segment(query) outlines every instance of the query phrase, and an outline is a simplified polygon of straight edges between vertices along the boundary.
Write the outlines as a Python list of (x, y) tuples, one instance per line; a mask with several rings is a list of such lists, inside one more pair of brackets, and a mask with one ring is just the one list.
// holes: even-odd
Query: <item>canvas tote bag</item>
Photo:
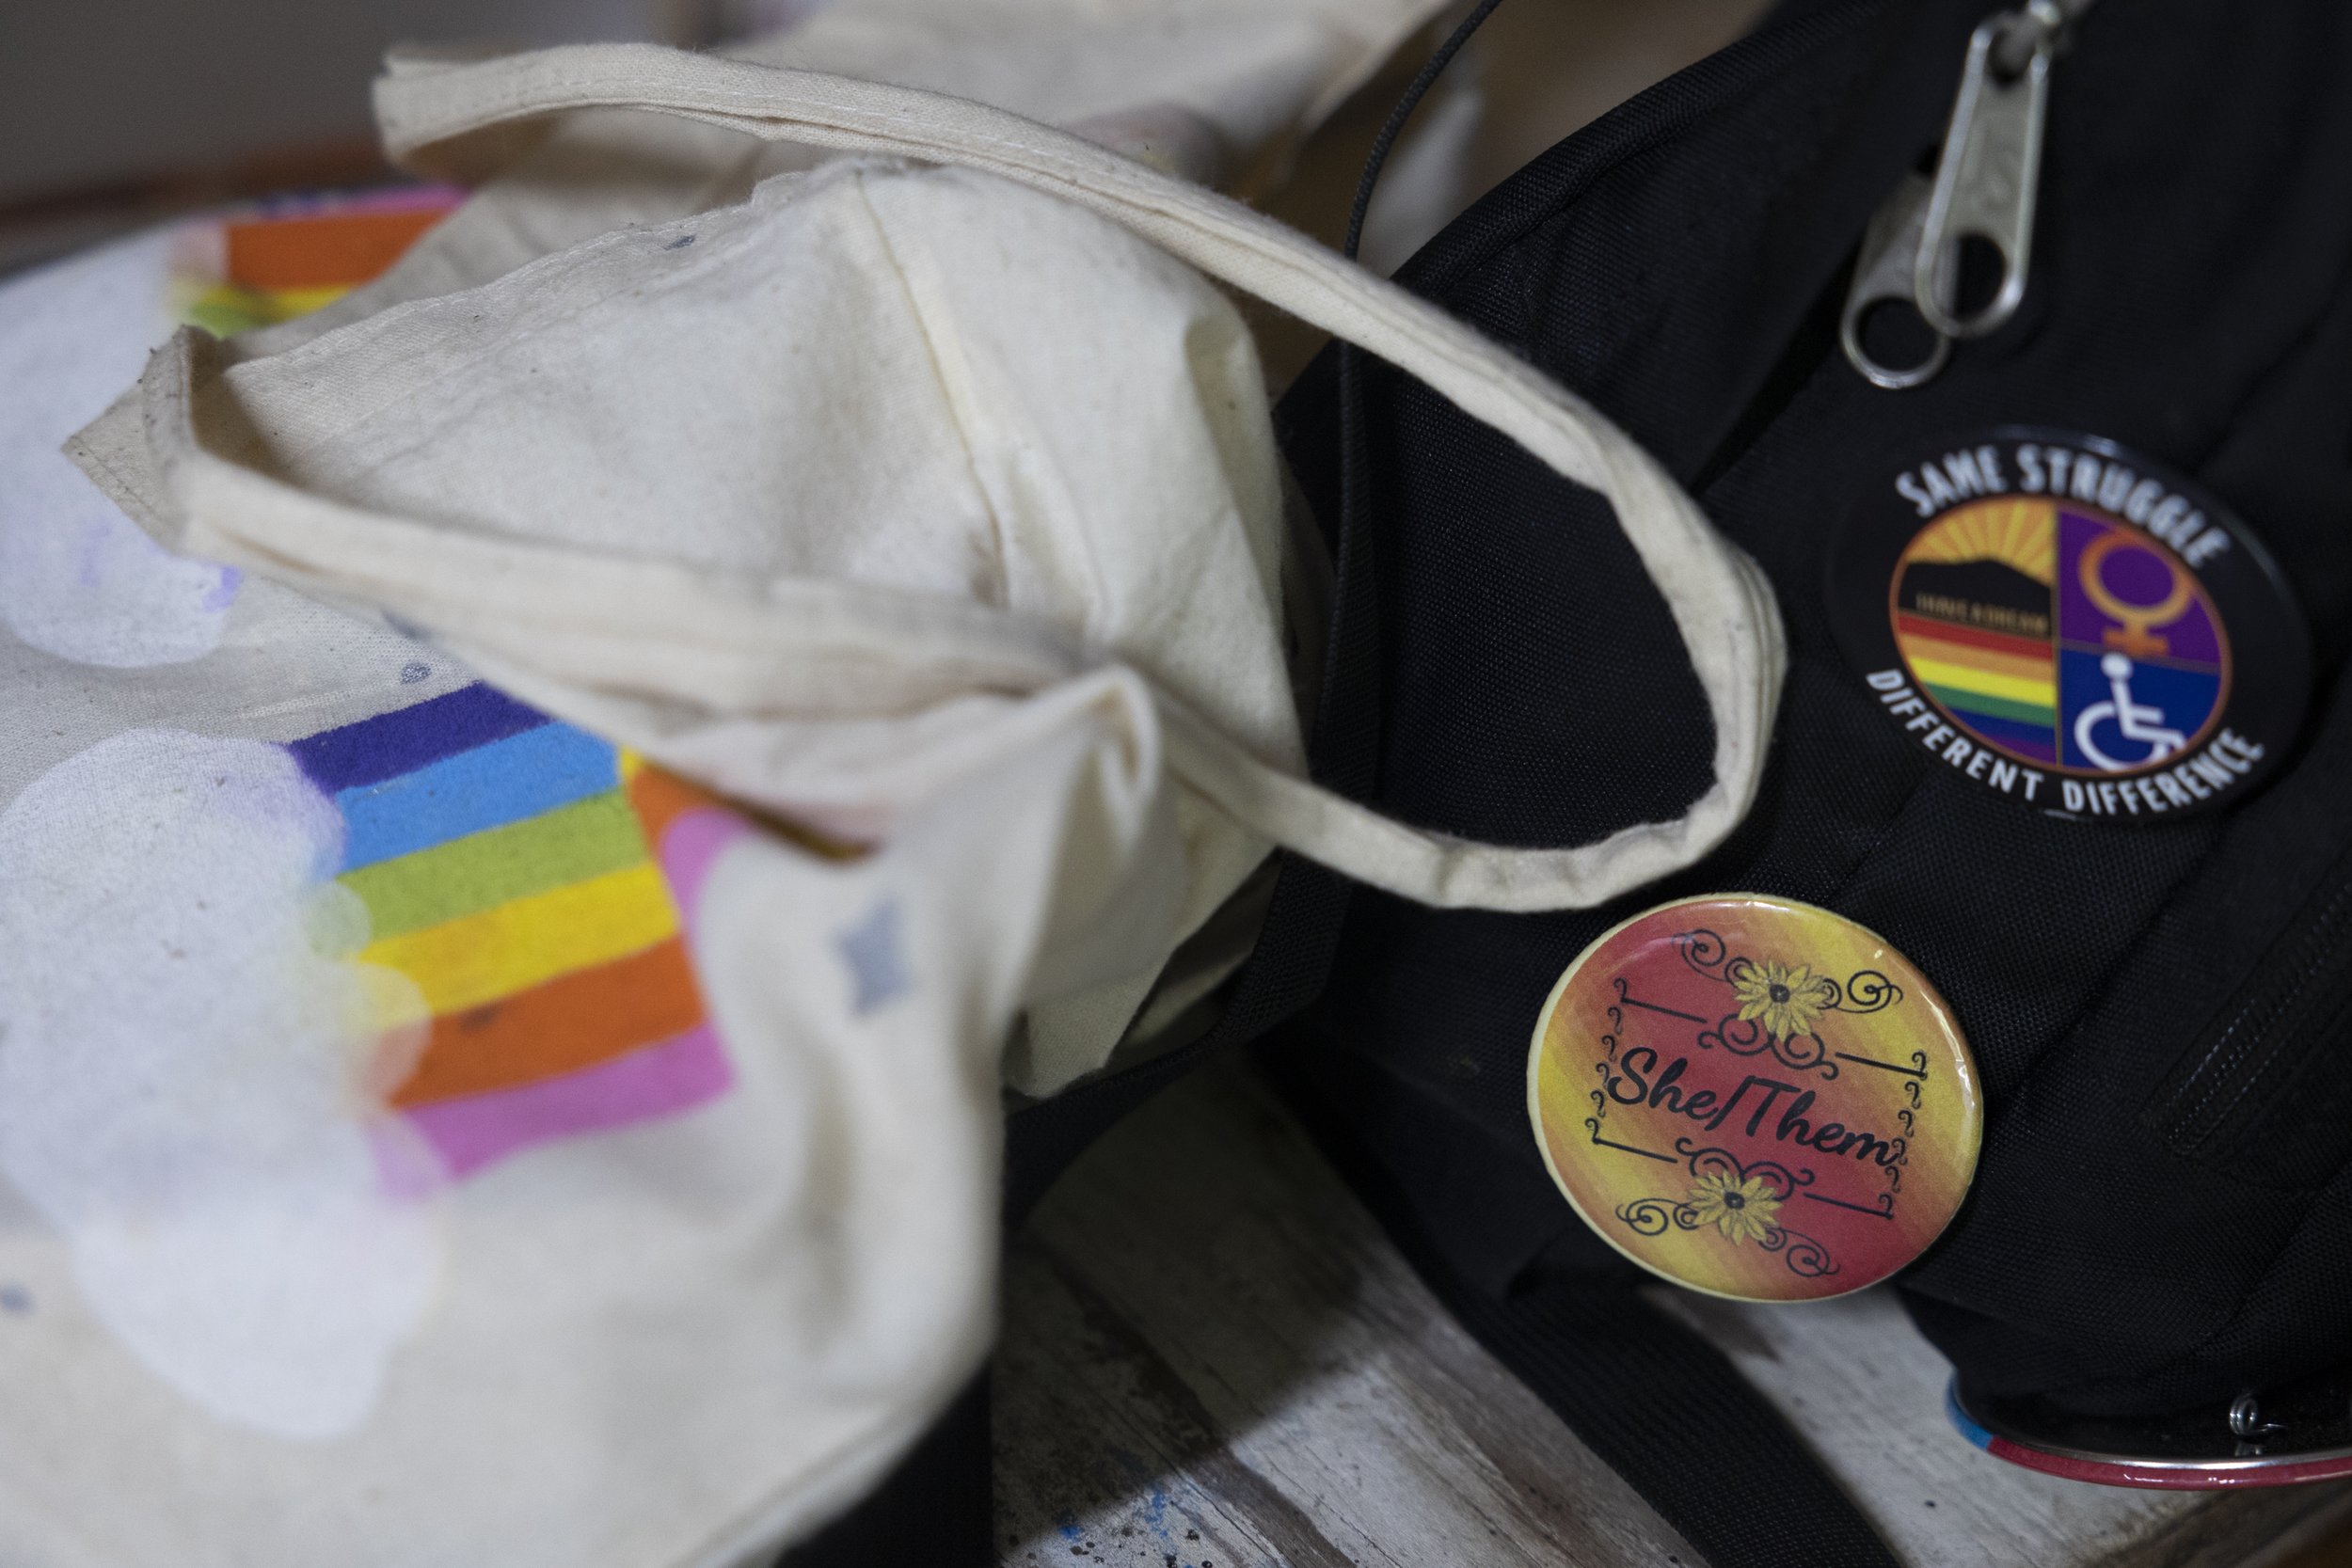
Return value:
[[(1194, 179), (1262, 188), (1280, 178), (1291, 149), (1434, 10), (1432, 0), (1336, 5), (1330, 0), (1124, 0), (1107, 7), (1064, 0), (836, 0), (799, 24), (728, 51), (755, 63), (829, 70), (980, 97)], [(279, 353), (399, 303), (485, 283), (530, 261), (600, 234), (741, 201), (763, 175), (812, 167), (837, 153), (806, 145), (769, 142), (724, 127), (621, 109), (585, 109), (532, 127), (480, 190), (431, 230), (385, 276), (321, 309), (232, 338), (217, 351), (222, 363)], [(1127, 1048), (1152, 1051), (1171, 1029), (1192, 1028), (1194, 1004), (1230, 974), (1246, 951), (1268, 878), (1257, 878), (1251, 894), (1166, 966), (1139, 1012), (1133, 1005), (1136, 980), (1088, 1004), (1056, 1002), (1025, 1015), (1005, 1062), (1009, 1082), (1030, 1093), (1049, 1089), (1099, 1050), (1093, 1037), (1124, 1025)], [(128, 393), (72, 443), (98, 485), (134, 512), (151, 484), (140, 410)], [(71, 528), (0, 519), (0, 531), (47, 552), (49, 564), (18, 598), (46, 603), (76, 574)], [(54, 432), (30, 455), (46, 481), (12, 510), (49, 513), (84, 481), (52, 452)], [(230, 680), (216, 658), (192, 673), (208, 698), (234, 695), (278, 711), (274, 672)], [(330, 644), (354, 633), (327, 616), (329, 649), (270, 663), (338, 662)], [(25, 713), (29, 724), (72, 698), (49, 687)], [(1285, 570), (1285, 593), (1310, 590), (1316, 572)], [(214, 574), (202, 563), (174, 562), (147, 576)], [(403, 700), (437, 695), (437, 683), (397, 689)], [(462, 682), (463, 667), (444, 658), (432, 666)], [(270, 584), (251, 584), (247, 606), (266, 598)], [(1058, 1042), (1074, 1029), (1089, 1037), (1073, 1048)], [(135, 530), (106, 522), (131, 546)]]
[[(1254, 197), (1283, 182), (1296, 147), (1443, 8), (1438, 0), (832, 0), (790, 27), (724, 49), (723, 55), (759, 65), (834, 72), (971, 98), (1059, 127), (1194, 181)], [(811, 166), (832, 154), (814, 146), (748, 137), (739, 128), (596, 106), (561, 115), (471, 150), (463, 170), (480, 188), (380, 278), (308, 316), (235, 338), (231, 355), (271, 354), (401, 302), (483, 284), (532, 260), (624, 227), (658, 223), (743, 199), (760, 178)], [(397, 50), (389, 66), (401, 71), (412, 56), (430, 66), (435, 51)]]
[[(429, 1150), (368, 1113), (366, 1086), (391, 1075), (318, 1069), (315, 1119), (239, 1185), (191, 1194), (165, 1228), (200, 1245), (265, 1251), (304, 1221), (319, 1161), (364, 1159), (414, 1200), (360, 1238), (233, 1354), (143, 1378), (119, 1340), (151, 1365), (174, 1354), (174, 1311), (219, 1308), (122, 1291), (104, 1326), (69, 1319), (56, 1340), (0, 1368), (10, 1408), (0, 1513), (31, 1560), (724, 1563), (805, 1533), (869, 1485), (960, 1386), (985, 1350), (995, 1247), (998, 1053), (1024, 1009), (1148, 978), (1271, 844), (1386, 889), (1456, 907), (1546, 909), (1591, 904), (1687, 863), (1740, 819), (1759, 771), (1782, 659), (1769, 594), (1649, 459), (1582, 404), (1457, 325), (1224, 198), (1062, 134), (981, 105), (835, 78), (628, 46), (409, 70), (383, 90), (392, 147), (421, 166), (470, 133), (583, 105), (638, 105), (817, 145), (922, 161), (848, 164), (765, 185), (741, 208), (593, 241), (471, 293), (418, 301), (226, 372), (185, 334), (159, 353), (141, 387), (146, 462), (115, 448), (109, 483), (171, 546), (281, 581), (440, 643), (507, 691), (619, 744), (625, 772), (682, 783), (647, 809), (731, 1091), (691, 1115), (451, 1183)], [(1277, 600), (1273, 446), (1245, 336), (1193, 266), (1407, 367), (1543, 462), (1607, 498), (1669, 608), (1710, 705), (1716, 781), (1687, 815), (1573, 850), (1507, 850), (1406, 830), (1299, 778)], [(165, 1098), (108, 1142), (19, 1131), (37, 1178), (16, 1178), (58, 1235), (41, 1266), (87, 1283), (154, 1219), (107, 1184), (120, 1160), (167, 1160), (176, 1141), (246, 1132), (207, 1100)], [(121, 1085), (66, 1060), (0, 1056), (52, 1101), (122, 1099)], [(242, 781), (239, 811), (272, 831), (312, 808), (285, 778)]]

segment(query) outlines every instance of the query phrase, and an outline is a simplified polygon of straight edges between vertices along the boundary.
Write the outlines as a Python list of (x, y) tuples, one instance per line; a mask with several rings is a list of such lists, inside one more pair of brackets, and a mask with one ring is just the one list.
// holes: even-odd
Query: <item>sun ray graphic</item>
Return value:
[(1908, 561), (1915, 562), (1956, 563), (1987, 560), (1998, 561), (2048, 587), (2056, 583), (2057, 547), (2055, 507), (2047, 500), (2002, 498), (1979, 501), (1949, 513), (1921, 531), (1905, 552)]

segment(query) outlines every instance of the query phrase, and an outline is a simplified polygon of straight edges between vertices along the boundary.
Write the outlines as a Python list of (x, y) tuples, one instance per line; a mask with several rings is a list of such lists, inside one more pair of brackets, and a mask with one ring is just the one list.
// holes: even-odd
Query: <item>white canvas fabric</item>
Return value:
[[(928, 705), (957, 691), (1036, 689), (1061, 657), (1092, 664), (1097, 648), (1042, 652), (1040, 623), (1091, 638), (1091, 604), (1045, 616), (994, 605), (943, 605), (919, 584), (791, 575), (788, 555), (707, 562), (663, 548), (668, 573), (631, 563), (597, 523), (525, 516), (544, 475), (528, 460), (489, 472), (437, 459), (423, 435), (463, 384), (453, 377), (418, 395), (442, 366), (521, 386), (533, 372), (501, 345), (541, 341), (537, 272), (507, 290), (417, 303), (281, 357), (217, 370), (189, 334), (157, 357), (143, 386), (149, 448), (165, 484), (158, 527), (191, 552), (256, 562), (312, 591), (380, 608), (494, 662), (505, 681), (558, 703), (595, 702), (602, 724), (733, 794), (790, 813), (804, 807), (795, 787), (756, 782), (783, 754), (694, 748), (711, 717), (770, 706), (809, 716)], [(1076, 139), (980, 104), (864, 82), (628, 46), (586, 46), (396, 75), (378, 93), (389, 144), (422, 170), (463, 152), (467, 136), (565, 108), (627, 103), (809, 143), (913, 155), (983, 172), (1097, 214), (1220, 278), (1382, 355), (1609, 499), (1675, 617), (1716, 721), (1716, 784), (1680, 822), (1645, 825), (1572, 850), (1505, 850), (1412, 831), (1304, 784), (1248, 730), (1219, 727), (1213, 699), (1142, 652), (1179, 776), (1231, 818), (1374, 885), (1438, 904), (1538, 910), (1596, 902), (1689, 862), (1735, 824), (1752, 795), (1782, 662), (1776, 615), (1761, 578), (1646, 455), (1580, 401), (1458, 324), (1237, 204)], [(655, 256), (691, 248), (683, 229), (595, 243), (549, 266), (549, 296), (571, 287), (612, 308), (585, 336), (628, 336), (628, 377), (535, 396), (539, 409), (600, 404), (616, 412), (562, 421), (570, 460), (598, 472), (596, 435), (617, 438), (682, 385), (664, 359), (695, 360), (662, 325)], [(967, 229), (966, 214), (1031, 210), (1010, 191), (970, 202), (961, 178), (907, 175), (954, 198), (957, 216), (931, 233), (939, 277), (994, 246), (1019, 247), (1017, 219)], [(1051, 360), (1074, 301), (1009, 294), (992, 303), (995, 334), (1013, 356)], [(1052, 274), (1135, 293), (1109, 313), (1138, 312), (1152, 288), (1104, 226), (1094, 264)], [(915, 329), (932, 344), (946, 398), (964, 380), (966, 322), (947, 332), (932, 315)], [(884, 330), (862, 279), (831, 300), (820, 332)], [(863, 535), (866, 519), (814, 518), (779, 493), (767, 527), (797, 542), (833, 528)], [(764, 601), (795, 594), (799, 614), (745, 616), (739, 646), (714, 649), (723, 614), (743, 615), (747, 568)], [(1081, 519), (1086, 559), (1102, 567), (1137, 502)], [(795, 228), (839, 185), (821, 181), (770, 207)], [(1210, 488), (1241, 497), (1273, 463), (1267, 444)], [(1022, 413), (1092, 430), (1123, 411), (1116, 404)], [(526, 635), (515, 579), (561, 610)], [(1074, 344), (1062, 367), (1117, 359), (1121, 344)], [(745, 269), (736, 297), (780, 297), (790, 292)], [(876, 451), (909, 438), (891, 409), (873, 427)], [(739, 384), (699, 393), (713, 407), (734, 407), (752, 388)], [(369, 453), (412, 451), (407, 482)], [(914, 287), (881, 312), (922, 313)], [(1268, 443), (1264, 424), (1235, 409), (1233, 422)], [(732, 325), (757, 339), (766, 318), (749, 311)], [(620, 633), (622, 580), (640, 582)], [(796, 383), (809, 405), (826, 405), (828, 388)], [(695, 455), (664, 448), (661, 462), (690, 467)], [(1122, 375), (1120, 401), (1153, 397)], [(692, 612), (662, 629), (674, 603)], [(883, 173), (853, 176), (870, 193)]]
[[(1195, 181), (1258, 193), (1279, 183), (1290, 150), (1444, 8), (1444, 0), (831, 0), (797, 26), (732, 47), (726, 54), (751, 63), (837, 73), (964, 97), (1060, 127)], [(758, 138), (741, 128), (589, 106), (534, 126), (527, 135), (476, 150), (460, 172), (485, 182), (477, 195), (382, 278), (313, 316), (248, 336), (231, 353), (273, 351), (405, 300), (482, 284), (536, 258), (624, 226), (658, 223), (742, 199), (761, 177), (811, 166), (831, 154), (817, 145)], [(390, 69), (434, 68), (434, 56), (395, 55)]]
[[(188, 912), (224, 885), (307, 889), (366, 832), (373, 784), (319, 802), (339, 754), (141, 728), (52, 770), (0, 812), (0, 866), (43, 882), (50, 945), (131, 922), (151, 952), (200, 931), (205, 962), (281, 999), (259, 1051), (195, 1062), (162, 1046), (75, 1059), (76, 997), (15, 1016), (0, 1056), (0, 1104), (48, 1108), (0, 1121), (0, 1266), (40, 1309), (0, 1345), (0, 1558), (40, 1563), (723, 1565), (806, 1532), (869, 1485), (971, 1373), (989, 1338), (1002, 1053), (1025, 1014), (1022, 1080), (1046, 1090), (1101, 1060), (1174, 949), (1281, 843), (1389, 891), (1444, 904), (1538, 910), (1600, 901), (1695, 860), (1752, 800), (1783, 656), (1769, 591), (1646, 456), (1567, 393), (1428, 308), (1202, 188), (1011, 114), (903, 88), (654, 50), (601, 48), (404, 70), (381, 94), (388, 139), (421, 168), (483, 156), (481, 135), (548, 115), (633, 106), (859, 157), (761, 182), (740, 205), (594, 235), (513, 270), (270, 346), (179, 336), (151, 362), (136, 413), (87, 435), (76, 455), (167, 544), (372, 618), (555, 716), (543, 769), (600, 737), (716, 792), (673, 816), (640, 808), (700, 991), (698, 1099), (474, 1165), (450, 1124), (380, 1101), (452, 1014), (377, 962), (345, 899), (287, 894), (232, 929)], [(1208, 275), (1368, 346), (1610, 499), (1679, 626), (1716, 720), (1716, 784), (1686, 817), (1569, 850), (1498, 850), (1390, 823), (1302, 780), (1278, 466), (1249, 338)], [(123, 777), (173, 804), (133, 832), (96, 804)], [(135, 1037), (172, 1041), (168, 1005)]]
[[(734, 47), (734, 56), (956, 93), (1072, 128), (1089, 138), (1193, 179), (1265, 188), (1279, 180), (1290, 149), (1442, 8), (1440, 0), (832, 0), (795, 27)], [(733, 128), (623, 109), (586, 107), (537, 124), (512, 144), (467, 160), (466, 173), (487, 182), (381, 277), (310, 315), (241, 335), (216, 350), (222, 363), (280, 352), (400, 303), (486, 283), (540, 256), (616, 230), (656, 223), (742, 199), (763, 176), (812, 167), (837, 154), (822, 147), (765, 139)], [(1025, 1092), (1045, 1092), (1102, 1057), (1104, 1039), (1124, 1037), (1144, 1050), (1241, 960), (1254, 927), (1239, 918), (1197, 942), (1155, 987), (1131, 978), (1096, 992), (1059, 997), (1025, 1012), (1005, 1059), (1008, 1083)], [(84, 468), (123, 513), (147, 516), (155, 490), (140, 410), (128, 393), (74, 440)], [(394, 55), (391, 70), (434, 69), (435, 57)], [(53, 433), (29, 461), (57, 468)], [(40, 492), (18, 491), (21, 509), (40, 512)], [(1311, 583), (1294, 569), (1286, 591), (1311, 593)]]

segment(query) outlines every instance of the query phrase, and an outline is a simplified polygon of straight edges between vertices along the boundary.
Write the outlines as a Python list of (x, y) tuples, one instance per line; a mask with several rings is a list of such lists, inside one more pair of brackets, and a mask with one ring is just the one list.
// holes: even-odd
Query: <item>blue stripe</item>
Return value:
[(342, 870), (351, 870), (538, 815), (617, 786), (617, 754), (608, 743), (564, 724), (547, 723), (395, 778), (342, 792), (335, 797), (348, 829)]
[(2036, 747), (2055, 756), (2056, 740), (2052, 726), (2031, 724), (1996, 716), (1979, 713), (1953, 703), (1956, 713), (1981, 736), (1995, 743), (2025, 749)]
[(295, 741), (288, 747), (311, 781), (329, 795), (408, 774), (437, 761), (548, 722), (546, 716), (479, 682), (433, 699)]
[(1957, 1394), (1957, 1376), (1947, 1380), (1945, 1395), (1945, 1401), (1947, 1417), (1959, 1432), (1968, 1442), (1981, 1449), (1990, 1450), (1992, 1443), (1992, 1434), (1968, 1416), (1960, 1404)]

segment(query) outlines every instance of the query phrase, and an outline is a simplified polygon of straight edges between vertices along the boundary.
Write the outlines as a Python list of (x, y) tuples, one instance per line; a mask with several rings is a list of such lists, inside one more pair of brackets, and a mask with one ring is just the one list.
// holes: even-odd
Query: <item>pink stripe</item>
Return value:
[(364, 1125), (384, 1194), (396, 1200), (415, 1202), (426, 1199), (445, 1186), (449, 1180), (437, 1153), (412, 1124), (396, 1111), (372, 1118)]
[(680, 814), (668, 824), (658, 848), (658, 858), (690, 931), (697, 925), (702, 886), (713, 865), (729, 846), (751, 832), (747, 823), (734, 813), (713, 807), (701, 807)]
[(287, 219), (307, 219), (383, 213), (448, 210), (463, 202), (467, 194), (463, 188), (440, 183), (425, 183), (348, 193), (299, 194), (264, 198), (255, 213), (232, 215), (230, 222), (264, 222)]
[(2223, 1490), (2298, 1484), (2352, 1476), (2352, 1458), (2342, 1457), (2267, 1466), (2217, 1465), (2212, 1467), (2147, 1466), (2125, 1460), (2090, 1461), (2032, 1449), (2004, 1437), (1993, 1436), (1986, 1451), (2012, 1464), (2065, 1479), (2109, 1486), (2158, 1490)]
[(326, 211), (366, 213), (452, 209), (461, 203), (468, 194), (462, 187), (439, 183), (400, 186), (351, 196)]
[(644, 1048), (597, 1066), (526, 1086), (411, 1108), (405, 1115), (438, 1154), (450, 1178), (461, 1180), (534, 1143), (677, 1114), (723, 1095), (732, 1085), (732, 1069), (714, 1032), (707, 1023), (666, 1042)]

